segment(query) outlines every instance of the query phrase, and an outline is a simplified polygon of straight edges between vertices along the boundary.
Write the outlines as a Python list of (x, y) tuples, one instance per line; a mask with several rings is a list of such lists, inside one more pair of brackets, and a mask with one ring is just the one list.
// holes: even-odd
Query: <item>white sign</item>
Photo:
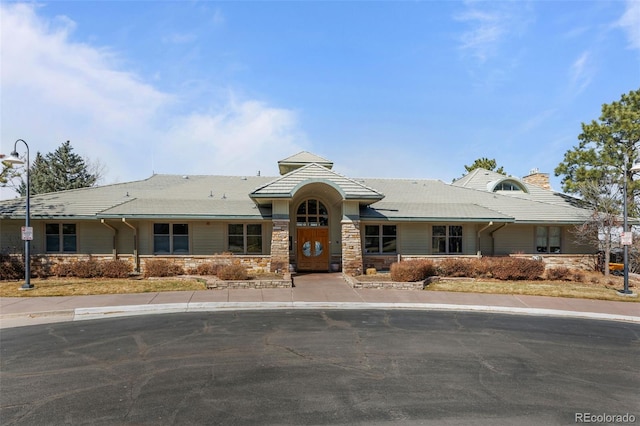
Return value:
[(622, 232), (621, 235), (621, 244), (624, 245), (632, 245), (632, 232)]
[(22, 240), (26, 241), (29, 240), (29, 241), (33, 240), (33, 227), (29, 227), (23, 226), (22, 228), (21, 226)]

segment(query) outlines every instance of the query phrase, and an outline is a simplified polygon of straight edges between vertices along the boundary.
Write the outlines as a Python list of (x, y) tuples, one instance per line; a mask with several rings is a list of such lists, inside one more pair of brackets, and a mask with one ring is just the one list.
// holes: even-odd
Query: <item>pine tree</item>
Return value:
[(506, 175), (503, 167), (498, 167), (495, 159), (490, 159), (483, 157), (475, 160), (473, 164), (469, 166), (470, 165), (465, 165), (466, 172), (468, 173), (476, 169), (481, 168), (488, 170), (493, 171), (500, 174)]
[[(95, 185), (99, 178), (98, 174), (94, 174), (90, 173), (89, 168), (85, 160), (73, 151), (70, 141), (66, 141), (58, 148), (53, 153), (49, 153), (43, 156), (38, 152), (35, 160), (30, 167), (30, 180), (31, 186), (30, 191), (32, 195), (88, 187)], [(24, 196), (26, 193), (26, 183), (24, 177), (18, 188), (19, 193)]]
[(582, 133), (578, 136), (579, 144), (565, 153), (564, 161), (555, 168), (555, 176), (562, 176), (562, 187), (565, 192), (580, 195), (585, 183), (590, 182), (600, 183), (614, 181), (618, 183), (618, 190), (621, 194), (625, 178), (628, 183), (628, 200), (629, 210), (632, 216), (639, 214), (636, 204), (636, 196), (640, 191), (640, 184), (635, 173), (631, 170), (631, 166), (638, 161), (638, 149), (640, 145), (640, 89), (622, 95), (620, 100), (607, 104), (602, 105), (602, 113), (598, 121), (593, 120), (589, 123), (582, 123)]

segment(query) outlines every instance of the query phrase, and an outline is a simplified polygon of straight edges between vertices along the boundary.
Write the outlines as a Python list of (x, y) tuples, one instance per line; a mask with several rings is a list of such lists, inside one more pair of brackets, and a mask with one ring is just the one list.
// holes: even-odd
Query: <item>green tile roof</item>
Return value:
[[(363, 220), (477, 221), (482, 222), (550, 223), (580, 223), (589, 215), (589, 211), (577, 207), (574, 198), (528, 184), (529, 193), (506, 194), (510, 191), (495, 193), (487, 191), (486, 179), (494, 180), (495, 176), (485, 175), (448, 184), (437, 180), (386, 179), (377, 178), (353, 179), (341, 175), (318, 164), (311, 163), (280, 177), (248, 176), (203, 176), (155, 175), (145, 180), (32, 196), (31, 212), (33, 218), (75, 218), (80, 219), (123, 218), (271, 218), (270, 199), (291, 198), (305, 183), (322, 182), (335, 188), (346, 199), (360, 200)], [(0, 200), (0, 219), (25, 218), (24, 199)]]

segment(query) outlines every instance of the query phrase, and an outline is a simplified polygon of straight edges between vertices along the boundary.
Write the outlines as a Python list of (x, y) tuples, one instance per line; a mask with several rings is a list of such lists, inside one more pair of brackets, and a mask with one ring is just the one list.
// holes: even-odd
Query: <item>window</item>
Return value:
[(462, 235), (463, 227), (459, 225), (452, 225), (448, 226), (442, 225), (433, 226), (432, 231), (432, 254), (439, 254), (462, 253)]
[(551, 226), (547, 227), (543, 226), (538, 226), (536, 229), (536, 251), (539, 253), (561, 253), (561, 246), (560, 242), (561, 238), (561, 228), (557, 226)]
[(522, 191), (522, 188), (516, 184), (512, 182), (505, 181), (500, 183), (495, 187), (494, 191)]
[(365, 253), (376, 253), (380, 254), (385, 253), (395, 253), (397, 245), (396, 225), (365, 225), (365, 245), (364, 249)]
[(233, 253), (244, 254), (262, 254), (262, 224), (228, 224), (228, 250)]
[(328, 211), (322, 202), (312, 199), (301, 202), (296, 213), (296, 220), (297, 226), (328, 226)]
[(77, 252), (77, 247), (76, 224), (68, 224), (50, 223), (45, 225), (45, 237), (46, 250), (47, 252), (68, 253)]
[(189, 254), (189, 239), (188, 224), (184, 224), (154, 223), (154, 254)]

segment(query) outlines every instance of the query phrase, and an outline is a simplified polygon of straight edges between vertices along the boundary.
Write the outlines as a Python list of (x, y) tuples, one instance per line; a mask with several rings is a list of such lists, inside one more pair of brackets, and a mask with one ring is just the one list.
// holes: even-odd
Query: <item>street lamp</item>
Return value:
[[(630, 295), (634, 293), (629, 288), (629, 276), (628, 253), (628, 247), (632, 240), (627, 238), (627, 235), (631, 236), (631, 234), (627, 234), (628, 230), (628, 193), (627, 182), (628, 178), (627, 175), (628, 155), (625, 155), (624, 185), (623, 188), (623, 234), (626, 238), (623, 242), (624, 282), (624, 289), (618, 292), (622, 295)], [(640, 171), (640, 162), (632, 165), (629, 171), (634, 172)]]
[[(34, 288), (34, 284), (31, 284), (30, 257), (30, 249), (33, 232), (30, 226), (30, 187), (29, 164), (29, 146), (24, 140), (18, 139), (14, 144), (14, 149), (8, 157), (3, 158), (3, 161), (10, 164), (25, 164), (26, 172), (26, 200), (25, 223), (25, 228), (22, 233), (22, 238), (25, 243), (25, 253), (24, 257), (25, 267), (25, 283), (21, 286), (20, 290), (29, 290)], [(17, 150), (17, 146), (18, 142), (22, 142), (26, 148), (26, 161), (20, 160)]]

